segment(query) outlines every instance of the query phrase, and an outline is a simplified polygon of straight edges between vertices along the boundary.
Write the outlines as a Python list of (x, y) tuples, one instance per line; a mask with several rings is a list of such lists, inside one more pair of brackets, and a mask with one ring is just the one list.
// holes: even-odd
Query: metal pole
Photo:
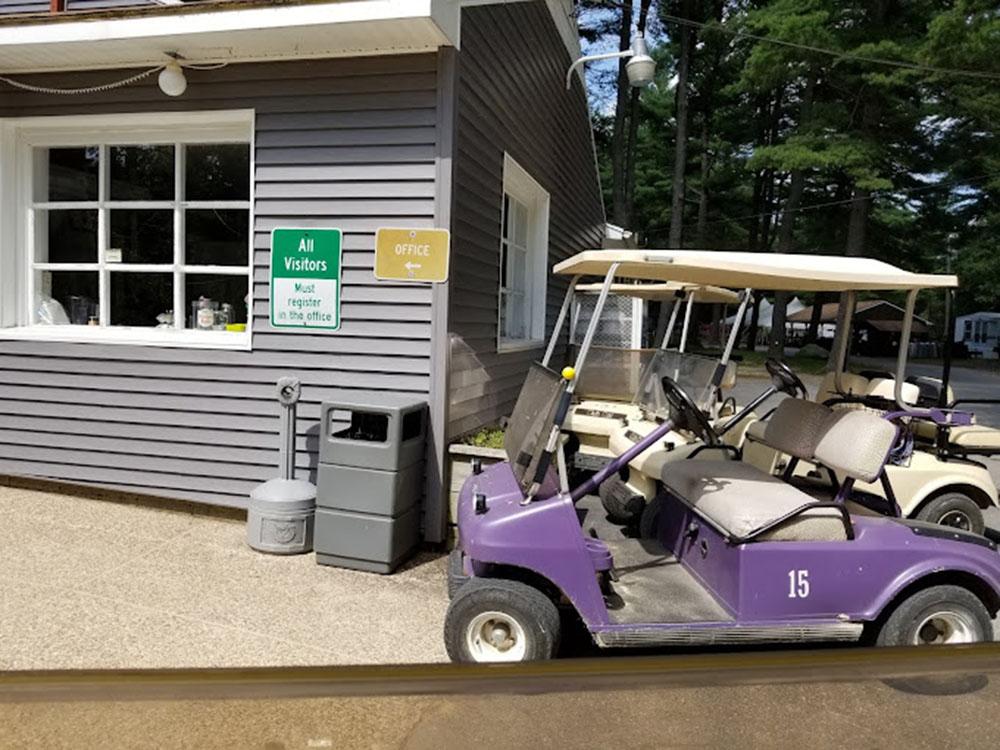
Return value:
[(908, 349), (912, 332), (912, 327), (916, 301), (919, 290), (915, 289), (908, 291), (902, 330), (900, 338), (895, 381), (894, 396), (899, 408), (905, 411), (908, 407), (902, 399), (902, 393), (908, 356)]
[(666, 350), (669, 346), (669, 342), (672, 336), (673, 329), (674, 329), (683, 298), (683, 292), (681, 292), (672, 304), (671, 312), (664, 337), (661, 344), (660, 348)]
[(939, 407), (944, 408), (949, 407), (948, 396), (952, 364), (952, 350), (954, 342), (954, 323), (952, 319), (952, 310), (955, 293), (953, 289), (945, 289), (945, 296), (943, 345), (944, 349), (942, 355), (943, 359), (942, 382), (939, 398)]
[(542, 362), (542, 365), (547, 367), (553, 355), (558, 338), (568, 313), (575, 291), (579, 276), (574, 276), (570, 281), (568, 288), (554, 326), (553, 331)]
[[(607, 272), (583, 341), (580, 348), (574, 367), (577, 374), (581, 373), (602, 313), (619, 265), (618, 263), (613, 263)], [(574, 377), (568, 384), (567, 393), (573, 394), (578, 377)], [(562, 311), (559, 317), (563, 317)]]
[(695, 299), (695, 294), (690, 294), (687, 302), (681, 335), (681, 339), (679, 345), (678, 352), (683, 354), (686, 350), (686, 347), (692, 310)]
[(848, 290), (843, 295), (842, 302), (846, 307), (842, 323), (844, 327), (844, 334), (841, 338), (840, 349), (836, 354), (836, 364), (834, 374), (834, 388), (836, 392), (843, 395), (844, 393), (841, 381), (841, 375), (845, 369), (852, 336), (852, 328), (854, 310), (856, 303), (856, 291)]

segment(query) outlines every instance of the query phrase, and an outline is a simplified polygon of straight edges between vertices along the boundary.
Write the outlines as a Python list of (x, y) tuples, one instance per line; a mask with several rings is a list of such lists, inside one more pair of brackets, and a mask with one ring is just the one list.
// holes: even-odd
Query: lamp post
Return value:
[(653, 80), (656, 64), (649, 54), (645, 39), (642, 33), (636, 33), (632, 40), (630, 48), (622, 51), (584, 56), (578, 59), (572, 64), (567, 72), (566, 81), (566, 90), (571, 89), (572, 74), (577, 67), (592, 61), (621, 58), (630, 58), (626, 64), (626, 71), (630, 85), (637, 88), (648, 86)]

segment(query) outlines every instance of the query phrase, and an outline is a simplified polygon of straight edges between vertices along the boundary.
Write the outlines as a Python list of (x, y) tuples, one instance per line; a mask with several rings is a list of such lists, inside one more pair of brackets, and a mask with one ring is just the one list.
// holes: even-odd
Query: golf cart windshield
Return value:
[(550, 436), (561, 397), (566, 388), (566, 380), (558, 374), (538, 363), (533, 363), (529, 371), (513, 411), (508, 421), (504, 441), (504, 451), (523, 492), (527, 493), (533, 485), (541, 484), (548, 469), (551, 457), (546, 452), (546, 445)]
[[(586, 399), (628, 402), (632, 400), (637, 391), (644, 369), (653, 357), (655, 350), (649, 349), (627, 349), (598, 346), (591, 347), (587, 360), (587, 365), (578, 376), (575, 392), (579, 398)], [(575, 350), (568, 361), (574, 361), (576, 354)]]
[[(641, 407), (647, 414), (663, 419), (671, 417), (669, 407), (662, 386), (662, 378), (669, 377), (685, 391), (699, 407), (707, 410), (711, 405), (709, 401), (713, 393), (712, 380), (719, 362), (714, 359), (703, 356), (662, 350), (656, 352), (643, 372), (633, 403)], [(736, 366), (730, 362), (727, 367), (727, 379), (732, 376), (728, 369)]]

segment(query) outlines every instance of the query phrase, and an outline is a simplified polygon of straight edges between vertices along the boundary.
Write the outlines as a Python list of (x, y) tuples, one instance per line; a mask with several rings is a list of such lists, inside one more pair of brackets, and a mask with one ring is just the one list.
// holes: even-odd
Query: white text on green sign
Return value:
[(270, 318), (272, 326), (280, 328), (321, 329), (336, 330), (340, 325), (340, 297), (342, 234), (340, 229), (308, 229), (278, 228), (272, 231), (270, 296)]

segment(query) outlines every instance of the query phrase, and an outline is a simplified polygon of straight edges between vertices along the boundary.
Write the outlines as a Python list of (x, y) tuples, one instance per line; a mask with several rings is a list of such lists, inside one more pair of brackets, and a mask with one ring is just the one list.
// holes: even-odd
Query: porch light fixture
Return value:
[(633, 38), (629, 49), (616, 52), (584, 56), (578, 59), (572, 64), (567, 72), (566, 81), (566, 90), (571, 89), (572, 74), (577, 67), (592, 61), (620, 58), (629, 58), (626, 64), (626, 71), (630, 85), (636, 88), (647, 87), (653, 80), (657, 64), (649, 54), (647, 45), (643, 34), (637, 33)]
[(187, 81), (182, 68), (176, 60), (172, 60), (167, 63), (159, 74), (158, 79), (158, 85), (162, 92), (168, 96), (175, 97), (182, 95), (186, 91), (187, 85)]

